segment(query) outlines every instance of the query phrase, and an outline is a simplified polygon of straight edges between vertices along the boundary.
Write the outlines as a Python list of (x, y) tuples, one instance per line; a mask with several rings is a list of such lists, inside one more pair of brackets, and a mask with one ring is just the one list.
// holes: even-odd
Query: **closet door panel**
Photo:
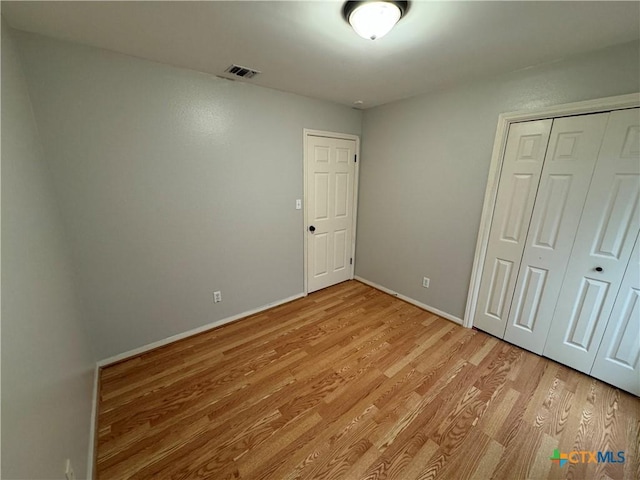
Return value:
[(638, 109), (611, 112), (590, 188), (584, 208), (544, 350), (544, 355), (586, 373), (590, 372), (626, 268), (639, 228), (640, 166), (640, 118)]
[(503, 164), (483, 271), (474, 321), (476, 327), (502, 338), (504, 334), (516, 280), (542, 169), (552, 123), (551, 119), (539, 121), (513, 124), (510, 128), (506, 144)]
[(547, 335), (575, 237), (578, 225), (598, 156), (609, 114), (603, 114), (562, 118), (554, 121), (526, 243), (504, 339), (539, 354), (543, 351)]
[(619, 387), (636, 395), (640, 396), (640, 240), (637, 240), (630, 262), (625, 274), (599, 349), (591, 373), (595, 377)]

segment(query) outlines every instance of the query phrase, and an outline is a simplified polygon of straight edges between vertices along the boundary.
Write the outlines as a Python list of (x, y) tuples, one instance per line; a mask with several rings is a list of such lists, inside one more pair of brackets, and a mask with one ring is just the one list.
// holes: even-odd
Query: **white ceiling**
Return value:
[(365, 108), (441, 88), (453, 83), (494, 75), (556, 60), (566, 56), (638, 39), (640, 35), (640, 2), (455, 2), (412, 1), (409, 12), (387, 36), (377, 41), (364, 40), (355, 34), (341, 16), (342, 2), (326, 1), (125, 2), (3, 2), (2, 15), (15, 28), (78, 42), (164, 63), (219, 75), (232, 63), (251, 67), (264, 72), (249, 82), (259, 85), (349, 105), (361, 99)]

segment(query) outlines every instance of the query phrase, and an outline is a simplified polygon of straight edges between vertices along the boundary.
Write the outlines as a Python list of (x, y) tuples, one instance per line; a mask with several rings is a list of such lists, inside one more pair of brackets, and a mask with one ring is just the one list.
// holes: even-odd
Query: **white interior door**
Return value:
[(309, 293), (352, 278), (353, 266), (352, 256), (353, 248), (354, 191), (355, 183), (356, 141), (352, 140), (307, 135), (306, 167), (306, 213), (307, 257), (306, 261), (307, 291)]
[(474, 326), (500, 338), (504, 336), (506, 325), (522, 255), (542, 169), (552, 124), (552, 119), (512, 124), (509, 130), (488, 244), (474, 319)]
[(554, 120), (537, 196), (518, 277), (505, 335), (505, 340), (539, 354), (543, 351), (547, 335), (562, 283), (596, 162), (607, 123), (608, 113), (569, 117)]
[(640, 163), (640, 118), (638, 108), (611, 113), (588, 195), (578, 229), (575, 241), (545, 346), (544, 355), (586, 373), (590, 372), (635, 242), (639, 227)]
[(623, 280), (593, 366), (591, 375), (619, 387), (640, 397), (640, 240), (638, 238)]

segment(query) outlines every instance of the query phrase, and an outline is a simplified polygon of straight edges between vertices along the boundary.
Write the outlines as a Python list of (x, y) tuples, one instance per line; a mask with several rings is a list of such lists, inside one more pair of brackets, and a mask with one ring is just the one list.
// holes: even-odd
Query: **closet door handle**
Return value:
[(595, 271), (600, 272), (604, 271), (603, 270), (603, 268), (601, 267), (595, 267)]

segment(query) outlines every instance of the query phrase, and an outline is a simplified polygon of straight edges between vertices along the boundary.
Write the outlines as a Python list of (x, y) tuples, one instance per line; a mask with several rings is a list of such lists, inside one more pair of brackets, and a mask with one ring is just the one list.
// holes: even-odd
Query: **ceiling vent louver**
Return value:
[(235, 76), (243, 78), (248, 79), (252, 78), (261, 73), (262, 72), (249, 68), (233, 64), (227, 68), (224, 72)]

